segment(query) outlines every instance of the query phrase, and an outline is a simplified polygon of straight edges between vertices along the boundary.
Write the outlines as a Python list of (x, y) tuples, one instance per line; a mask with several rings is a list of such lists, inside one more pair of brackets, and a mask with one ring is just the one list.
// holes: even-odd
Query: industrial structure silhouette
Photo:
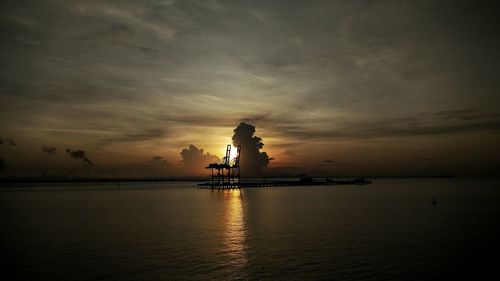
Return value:
[(235, 188), (240, 188), (240, 159), (241, 145), (238, 145), (237, 150), (237, 154), (235, 158), (231, 158), (231, 145), (227, 144), (226, 153), (222, 160), (217, 163), (212, 163), (205, 167), (207, 169), (211, 169), (211, 182), (207, 184), (207, 187), (212, 188), (224, 188), (228, 189)]

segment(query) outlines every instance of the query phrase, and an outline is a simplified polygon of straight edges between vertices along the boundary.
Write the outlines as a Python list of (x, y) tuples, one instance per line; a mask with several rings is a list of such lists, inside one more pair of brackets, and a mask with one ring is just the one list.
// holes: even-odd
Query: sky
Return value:
[(269, 175), (309, 174), (314, 175), (368, 175), (406, 176), (425, 175), (487, 176), (500, 175), (500, 31), (500, 4), (494, 1), (307, 1), (73, 1), (2, 1), (0, 23), (0, 176), (50, 175), (147, 176), (181, 176), (205, 173), (202, 169), (189, 166), (180, 153), (193, 145), (205, 160), (208, 154), (222, 158), (226, 144), (230, 144), (236, 127), (242, 122), (253, 125), (270, 160), (262, 170)]

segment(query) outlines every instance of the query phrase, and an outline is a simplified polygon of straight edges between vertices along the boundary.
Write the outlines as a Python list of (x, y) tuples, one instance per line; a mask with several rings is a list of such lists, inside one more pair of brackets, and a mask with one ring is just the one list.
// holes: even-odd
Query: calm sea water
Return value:
[[(496, 274), (500, 255), (500, 181), (454, 180), (377, 181), (368, 186), (337, 186), (260, 188), (229, 191), (196, 190), (194, 183), (122, 183), (119, 192), (113, 184), (64, 185), (0, 188), (0, 231), (2, 280), (30, 279), (35, 280), (226, 280), (242, 279), (263, 280), (402, 280), (485, 279), (486, 274)], [(435, 208), (431, 203), (434, 196), (438, 203)]]

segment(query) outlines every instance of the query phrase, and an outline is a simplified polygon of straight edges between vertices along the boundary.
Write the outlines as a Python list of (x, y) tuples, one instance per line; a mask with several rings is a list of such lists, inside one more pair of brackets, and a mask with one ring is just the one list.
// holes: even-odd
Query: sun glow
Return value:
[[(231, 161), (232, 159), (236, 158), (237, 154), (237, 147), (236, 147), (232, 145), (231, 144), (230, 157)], [(221, 148), (220, 156), (221, 160), (224, 156), (225, 158), (226, 150), (226, 146), (223, 146), (222, 150)]]
[(230, 157), (230, 159), (233, 159), (237, 157), (237, 147), (233, 146), (231, 146)]
[(224, 215), (225, 221), (225, 239), (223, 239), (225, 246), (224, 253), (227, 253), (231, 265), (235, 268), (241, 269), (245, 267), (248, 261), (247, 258), (247, 239), (245, 207), (241, 190), (232, 190), (227, 192), (217, 193), (225, 198), (226, 206), (226, 211)]

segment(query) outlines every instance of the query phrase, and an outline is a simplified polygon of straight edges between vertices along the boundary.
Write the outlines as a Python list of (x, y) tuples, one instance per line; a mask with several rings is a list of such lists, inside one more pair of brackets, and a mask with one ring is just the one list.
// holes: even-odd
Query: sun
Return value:
[[(230, 160), (231, 160), (235, 158), (236, 158), (237, 154), (237, 147), (236, 147), (233, 145), (231, 145), (230, 156)], [(225, 157), (226, 150), (226, 146), (225, 144), (221, 150), (221, 154), (220, 152), (221, 158), (224, 157)]]
[(236, 148), (233, 144), (231, 147), (230, 155), (230, 159), (233, 159), (237, 157), (237, 146)]

